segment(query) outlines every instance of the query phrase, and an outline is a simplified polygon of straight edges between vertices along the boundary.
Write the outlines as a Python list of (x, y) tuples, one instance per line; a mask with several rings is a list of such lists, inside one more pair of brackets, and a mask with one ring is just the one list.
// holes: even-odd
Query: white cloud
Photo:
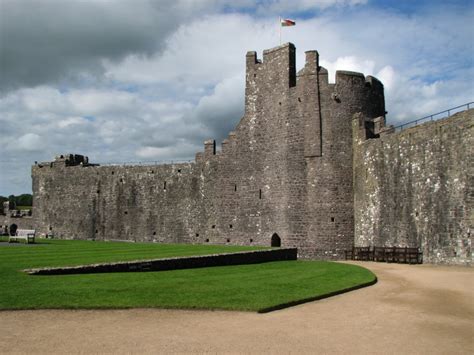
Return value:
[[(176, 15), (169, 30), (162, 33), (151, 23), (160, 19), (155, 2), (143, 0), (143, 9), (128, 11), (130, 3), (119, 7), (104, 28), (108, 29), (102, 41), (78, 42), (73, 58), (66, 57), (60, 66), (55, 60), (45, 71), (54, 71), (56, 64), (66, 85), (58, 86), (51, 80), (38, 81), (43, 85), (10, 91), (0, 97), (0, 122), (4, 147), (0, 171), (14, 172), (2, 177), (2, 194), (26, 192), (30, 184), (29, 167), (33, 161), (49, 160), (58, 153), (83, 153), (96, 162), (187, 159), (203, 148), (203, 139), (214, 138), (219, 142), (239, 121), (244, 109), (245, 52), (256, 49), (260, 58), (262, 50), (278, 45), (278, 28), (275, 18), (291, 4), (293, 14), (306, 10), (319, 10), (331, 5), (332, 10), (320, 16), (308, 16), (304, 19), (297, 18), (297, 26), (282, 29), (283, 42), (291, 41), (297, 46), (297, 68), (304, 66), (304, 50), (319, 50), (322, 65), (328, 69), (332, 78), (336, 70), (350, 70), (376, 76), (384, 83), (389, 122), (397, 123), (405, 119), (412, 119), (472, 100), (474, 96), (472, 58), (473, 29), (469, 22), (473, 9), (464, 12), (442, 11), (410, 15), (386, 10), (374, 10), (367, 6), (356, 6), (366, 1), (264, 1), (257, 4), (251, 1), (231, 2), (217, 0), (169, 2), (170, 11), (164, 12), (168, 16)], [(72, 24), (74, 29), (62, 32), (68, 41), (91, 21), (81, 22), (79, 15)], [(83, 44), (94, 43), (98, 46), (110, 40), (106, 47), (111, 51), (97, 57), (96, 52)], [(70, 81), (63, 70), (63, 64), (76, 73), (81, 80)], [(125, 36), (122, 24), (137, 21), (132, 27), (133, 33)], [(38, 50), (37, 62), (47, 66), (43, 50)], [(114, 55), (114, 45), (119, 45), (122, 38), (125, 46)], [(62, 48), (64, 43), (54, 41), (54, 32), (48, 40)], [(343, 15), (338, 10), (339, 5), (350, 7)], [(135, 14), (147, 10), (145, 18), (134, 18)], [(15, 29), (27, 31), (29, 26), (14, 25)], [(81, 55), (94, 57), (92, 66)], [(40, 13), (41, 22), (50, 18), (44, 13)], [(95, 2), (95, 6), (111, 6), (104, 2)], [(121, 29), (112, 36), (110, 28)], [(18, 46), (25, 45), (29, 42), (16, 41)], [(252, 10), (264, 16), (251, 15)], [(229, 10), (226, 14), (218, 12), (223, 9)]]
[(138, 158), (142, 158), (147, 160), (166, 161), (173, 161), (177, 162), (184, 161), (193, 160), (195, 153), (202, 149), (200, 146), (186, 142), (180, 140), (179, 144), (173, 146), (161, 147), (153, 147), (147, 146), (139, 148), (135, 153)]
[(103, 61), (106, 69), (106, 78), (120, 82), (130, 82), (138, 84), (164, 84), (174, 87), (200, 87), (214, 85), (226, 78), (242, 72), (245, 68), (244, 56), (246, 51), (255, 49), (262, 50), (267, 46), (278, 45), (278, 34), (274, 21), (264, 20), (256, 21), (248, 15), (231, 14), (227, 15), (220, 15), (206, 16), (179, 28), (166, 42), (166, 46), (163, 52), (150, 56), (130, 55), (120, 62)]
[(82, 125), (87, 124), (90, 122), (88, 120), (82, 117), (70, 117), (63, 120), (60, 120), (58, 123), (58, 127), (61, 128), (65, 128), (70, 127), (76, 125)]
[(369, 0), (295, 0), (291, 1), (283, 0), (272, 0), (266, 2), (260, 6), (260, 12), (266, 12), (270, 11), (276, 13), (294, 12), (296, 8), (300, 12), (311, 10), (322, 9), (326, 9), (333, 6), (353, 6), (357, 5), (366, 4)]
[(13, 150), (18, 149), (18, 150), (31, 151), (36, 151), (41, 149), (42, 140), (40, 136), (36, 134), (32, 133), (28, 133), (19, 137), (14, 147), (13, 146)]

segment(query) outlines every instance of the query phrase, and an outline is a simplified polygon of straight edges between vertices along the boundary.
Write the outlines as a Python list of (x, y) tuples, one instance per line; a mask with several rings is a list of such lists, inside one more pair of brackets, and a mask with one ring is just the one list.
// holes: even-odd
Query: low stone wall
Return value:
[(77, 274), (124, 272), (164, 271), (169, 270), (235, 265), (253, 264), (276, 261), (293, 260), (297, 260), (297, 248), (283, 248), (278, 249), (254, 251), (222, 254), (216, 254), (199, 256), (183, 257), (133, 261), (84, 265), (71, 267), (60, 267), (31, 269), (23, 270), (30, 275), (54, 275)]
[(13, 217), (4, 215), (0, 215), (0, 226), (4, 226), (2, 227), (0, 232), (4, 232), (5, 226), (9, 229), (12, 224), (16, 224), (19, 230), (20, 229), (35, 229), (36, 221), (33, 217), (29, 216), (19, 217)]

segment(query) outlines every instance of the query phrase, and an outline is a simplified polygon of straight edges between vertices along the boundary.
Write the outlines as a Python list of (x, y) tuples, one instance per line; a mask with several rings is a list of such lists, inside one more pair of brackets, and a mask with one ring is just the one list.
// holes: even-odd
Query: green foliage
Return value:
[(32, 195), (30, 194), (22, 194), (20, 195), (15, 197), (16, 199), (15, 201), (17, 206), (32, 206)]
[(37, 245), (10, 247), (0, 246), (0, 309), (82, 308), (133, 308), (138, 307), (220, 309), (256, 311), (281, 304), (324, 295), (373, 281), (375, 277), (371, 272), (358, 266), (318, 261), (289, 261), (247, 265), (155, 272), (121, 273), (49, 276), (30, 276), (19, 270), (36, 267), (86, 264), (98, 262), (119, 261), (237, 251), (256, 249), (248, 247), (200, 245), (173, 245), (54, 240), (41, 242)]
[(31, 194), (22, 194), (18, 196), (13, 195), (7, 196), (9, 197), (0, 196), (0, 203), (2, 203), (8, 201), (12, 202), (17, 206), (22, 206), (26, 207), (28, 206), (32, 206), (32, 200), (33, 198)]

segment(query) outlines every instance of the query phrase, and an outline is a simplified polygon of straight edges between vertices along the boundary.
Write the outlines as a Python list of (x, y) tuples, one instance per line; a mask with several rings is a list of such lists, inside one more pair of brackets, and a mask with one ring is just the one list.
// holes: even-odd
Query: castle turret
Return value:
[(246, 58), (246, 81), (245, 104), (245, 112), (251, 113), (259, 109), (256, 105), (261, 98), (266, 97), (267, 99), (280, 100), (285, 99), (290, 88), (296, 86), (296, 73), (295, 46), (291, 43), (287, 43), (280, 46), (263, 51), (263, 61), (258, 60), (256, 52), (252, 51), (247, 53)]

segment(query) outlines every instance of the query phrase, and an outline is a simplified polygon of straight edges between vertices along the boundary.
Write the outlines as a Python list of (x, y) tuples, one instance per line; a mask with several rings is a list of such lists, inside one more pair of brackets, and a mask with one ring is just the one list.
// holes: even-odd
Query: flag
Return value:
[(290, 19), (280, 19), (281, 25), (283, 27), (289, 26), (293, 26), (297, 23), (296, 22)]

